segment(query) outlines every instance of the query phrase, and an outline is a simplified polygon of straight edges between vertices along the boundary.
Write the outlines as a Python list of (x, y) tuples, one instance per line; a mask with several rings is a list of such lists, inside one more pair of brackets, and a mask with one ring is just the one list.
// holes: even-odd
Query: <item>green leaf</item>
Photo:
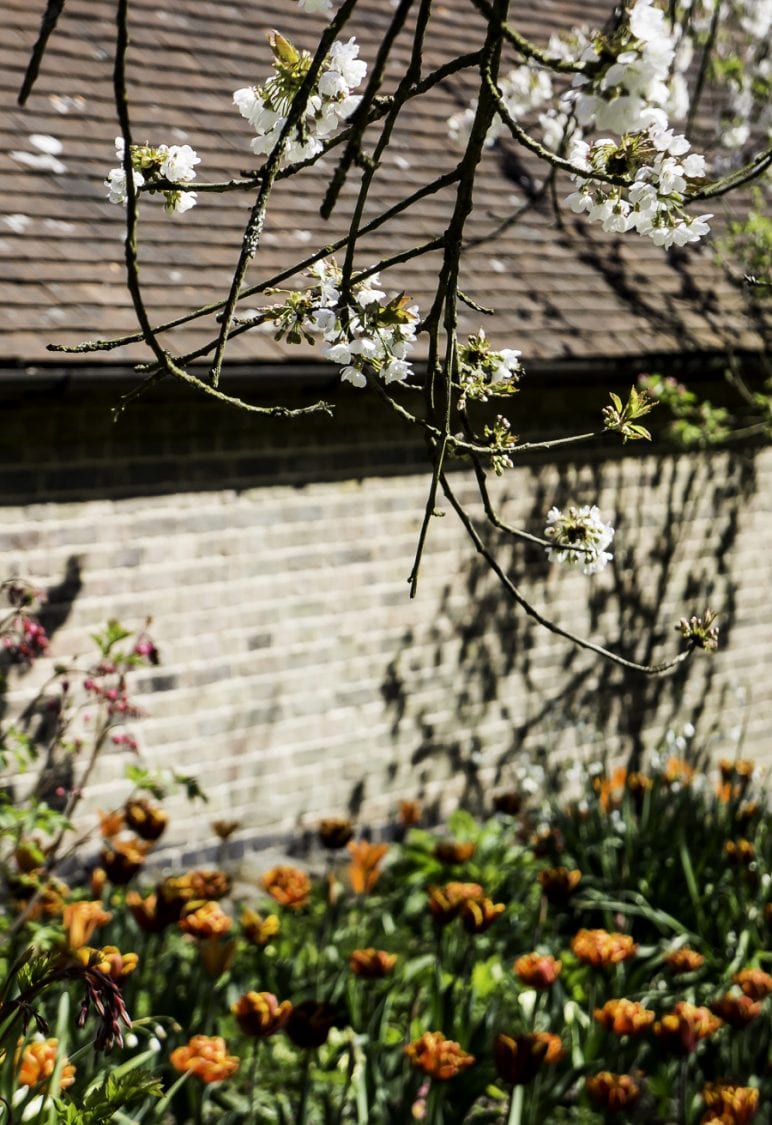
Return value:
[(173, 778), (178, 784), (182, 785), (185, 790), (187, 799), (191, 801), (199, 799), (206, 803), (208, 802), (208, 798), (201, 788), (197, 779), (194, 775), (188, 775), (177, 772), (173, 772)]

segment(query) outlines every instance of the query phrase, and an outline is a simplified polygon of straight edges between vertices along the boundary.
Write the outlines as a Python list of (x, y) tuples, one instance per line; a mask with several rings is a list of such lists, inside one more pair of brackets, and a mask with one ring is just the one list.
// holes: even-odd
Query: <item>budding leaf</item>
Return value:
[(382, 307), (379, 319), (382, 324), (386, 326), (408, 323), (413, 319), (408, 309), (412, 298), (401, 293), (391, 300), (384, 306)]
[(610, 392), (611, 404), (603, 408), (602, 416), (605, 429), (620, 433), (625, 444), (628, 440), (651, 440), (651, 432), (645, 427), (635, 423), (635, 420), (647, 414), (658, 404), (646, 391), (631, 387), (627, 403), (623, 404), (621, 399), (617, 394)]
[(299, 60), (300, 56), (297, 50), (292, 43), (282, 36), (279, 32), (274, 30), (269, 36), (268, 41), (274, 55), (278, 62), (280, 62), (290, 67), (294, 66)]

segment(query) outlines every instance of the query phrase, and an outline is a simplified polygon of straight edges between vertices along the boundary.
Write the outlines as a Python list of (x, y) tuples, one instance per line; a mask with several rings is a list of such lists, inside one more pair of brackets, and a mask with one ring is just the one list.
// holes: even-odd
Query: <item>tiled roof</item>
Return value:
[[(43, 0), (2, 0), (0, 24), (0, 364), (64, 360), (44, 350), (49, 341), (69, 342), (118, 334), (135, 326), (122, 271), (122, 213), (106, 201), (103, 180), (114, 159), (115, 122), (111, 79), (115, 0), (68, 0), (26, 108), (14, 101), (44, 7)], [(515, 225), (491, 238), (486, 236), (527, 199), (522, 172), (534, 167), (509, 145), (485, 154), (469, 232), (477, 243), (466, 255), (462, 286), (477, 302), (497, 308), (495, 338), (534, 359), (588, 358), (759, 346), (759, 337), (744, 314), (741, 298), (715, 265), (709, 243), (667, 255), (634, 233), (621, 239), (588, 229), (564, 208), (562, 230), (549, 203), (538, 203)], [(131, 5), (130, 87), (135, 139), (193, 144), (202, 158), (198, 177), (216, 181), (256, 164), (249, 148), (250, 131), (231, 103), (233, 90), (267, 77), (270, 57), (264, 33), (275, 24), (299, 45), (311, 47), (319, 24), (290, 0), (277, 4), (265, 0), (135, 0)], [(153, 316), (164, 319), (224, 295), (239, 249), (248, 200), (247, 195), (206, 195), (192, 212), (168, 220), (156, 200), (142, 207), (142, 261), (147, 300)], [(446, 118), (459, 107), (463, 92), (458, 80), (450, 80), (406, 116), (374, 185), (370, 214), (453, 166), (458, 157), (447, 140)], [(328, 241), (345, 231), (349, 190), (328, 224), (322, 224), (314, 207), (319, 172), (309, 171), (278, 189), (258, 258), (249, 271), (249, 282), (268, 277), (321, 239)], [(479, 21), (469, 0), (437, 2), (423, 59), (428, 69), (478, 44)], [(447, 195), (426, 200), (364, 244), (361, 265), (440, 232)], [(542, 43), (552, 29), (581, 23), (599, 26), (608, 14), (609, 3), (541, 0), (517, 26)], [(362, 0), (351, 27), (370, 60), (394, 9), (380, 0)], [(390, 275), (391, 287), (405, 289), (425, 307), (439, 261), (422, 257)], [(298, 355), (265, 333), (248, 333), (233, 341), (231, 356), (240, 361), (270, 361)], [(213, 318), (175, 333), (173, 346), (182, 351), (197, 346), (217, 329)], [(148, 353), (133, 347), (90, 360), (113, 363)], [(476, 331), (480, 314), (462, 308), (462, 329)], [(396, 50), (397, 66), (407, 63), (407, 42)], [(62, 151), (45, 153), (46, 137), (59, 141)]]

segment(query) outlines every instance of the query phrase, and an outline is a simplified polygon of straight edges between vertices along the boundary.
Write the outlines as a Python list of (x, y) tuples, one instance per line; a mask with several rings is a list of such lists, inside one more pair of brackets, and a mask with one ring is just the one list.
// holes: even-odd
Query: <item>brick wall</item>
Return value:
[[(700, 654), (676, 675), (651, 679), (625, 672), (544, 632), (507, 601), (451, 512), (433, 521), (416, 601), (408, 601), (406, 584), (428, 485), (421, 444), (359, 392), (342, 393), (336, 421), (263, 422), (173, 391), (159, 390), (112, 423), (108, 412), (118, 390), (61, 385), (15, 394), (0, 480), (2, 568), (51, 589), (52, 652), (61, 657), (89, 650), (88, 634), (110, 617), (138, 626), (150, 614), (163, 666), (136, 674), (134, 688), (148, 716), (134, 727), (149, 765), (176, 765), (197, 774), (211, 801), (205, 810), (178, 805), (170, 845), (214, 844), (208, 821), (221, 814), (244, 822), (236, 842), (283, 836), (327, 813), (352, 809), (374, 824), (385, 820), (400, 796), (418, 796), (438, 806), (460, 800), (473, 805), (511, 777), (513, 755), (523, 751), (559, 758), (625, 753), (655, 743), (669, 725), (692, 721), (706, 750), (731, 753), (741, 727), (745, 752), (770, 762), (770, 616), (766, 599), (772, 575), (771, 451), (686, 456), (640, 447), (593, 449), (586, 455), (526, 461), (495, 486), (508, 521), (539, 533), (551, 503), (596, 502), (617, 528), (614, 568), (591, 580), (546, 565), (540, 549), (499, 543), (507, 571), (540, 610), (634, 658), (654, 661), (677, 650), (674, 621), (709, 604), (722, 612), (722, 648), (713, 659)], [(571, 393), (557, 386), (534, 388), (518, 407), (522, 435), (584, 425), (582, 402), (596, 410), (606, 396), (600, 388)], [(107, 757), (93, 787), (90, 803), (104, 807), (124, 795), (121, 756)], [(9, 713), (32, 689), (34, 677), (15, 678), (8, 699)], [(472, 483), (461, 465), (452, 476), (460, 494), (473, 502)]]

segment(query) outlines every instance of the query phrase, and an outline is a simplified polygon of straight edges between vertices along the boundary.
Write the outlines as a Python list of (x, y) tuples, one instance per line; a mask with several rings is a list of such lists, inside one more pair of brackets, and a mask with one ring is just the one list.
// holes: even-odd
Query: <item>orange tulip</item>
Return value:
[(477, 846), (471, 842), (464, 842), (449, 840), (436, 842), (434, 849), (434, 855), (441, 863), (452, 865), (459, 865), (468, 861), (473, 855)]
[(768, 995), (772, 994), (772, 976), (759, 968), (749, 968), (740, 971), (734, 975), (733, 979), (740, 987), (744, 994), (754, 1000), (761, 1001)]
[(476, 1058), (463, 1050), (458, 1042), (446, 1039), (442, 1032), (434, 1032), (426, 1032), (419, 1038), (406, 1046), (404, 1050), (412, 1065), (434, 1080), (447, 1081), (455, 1077), (465, 1069), (473, 1065)]
[(676, 974), (695, 971), (701, 967), (705, 961), (705, 957), (701, 954), (687, 947), (682, 947), (669, 953), (664, 956), (664, 963), (672, 972)]
[(179, 928), (184, 932), (198, 938), (211, 938), (220, 936), (229, 932), (233, 923), (233, 919), (223, 911), (217, 902), (211, 902), (199, 903), (193, 902), (184, 908), (183, 915), (178, 924)]
[(351, 839), (353, 835), (353, 824), (349, 818), (337, 817), (329, 817), (321, 820), (318, 826), (318, 835), (322, 846), (330, 850), (338, 850), (344, 847)]
[(562, 866), (554, 868), (547, 868), (540, 871), (538, 876), (544, 896), (553, 906), (565, 906), (581, 881), (583, 873), (577, 869), (569, 869)]
[(445, 925), (457, 917), (464, 903), (468, 901), (480, 901), (485, 897), (483, 889), (480, 885), (475, 883), (450, 882), (442, 886), (430, 885), (427, 889), (429, 910), (436, 922), (441, 925)]
[[(55, 1037), (42, 1041), (31, 1041), (22, 1046), (22, 1040), (19, 1041), (19, 1050), (16, 1056), (16, 1062), (20, 1065), (17, 1080), (19, 1086), (35, 1087), (47, 1082), (53, 1074), (56, 1065), (59, 1044)], [(59, 1084), (61, 1088), (66, 1088), (74, 1084), (76, 1068), (66, 1058), (60, 1073)]]
[(586, 1076), (585, 1085), (589, 1098), (598, 1109), (614, 1113), (631, 1109), (640, 1099), (642, 1092), (641, 1086), (632, 1076), (625, 1074), (617, 1074), (607, 1071), (603, 1071), (593, 1076)]
[(533, 952), (522, 956), (516, 960), (513, 967), (515, 972), (523, 983), (532, 988), (542, 990), (550, 988), (558, 978), (562, 970), (562, 962), (550, 955)]
[(502, 1080), (511, 1085), (526, 1085), (534, 1079), (544, 1065), (549, 1065), (559, 1061), (563, 1054), (562, 1042), (558, 1036), (548, 1032), (533, 1032), (511, 1036), (501, 1033), (496, 1036), (493, 1045), (493, 1059), (497, 1073)]
[(581, 929), (571, 941), (571, 947), (574, 953), (581, 961), (594, 966), (608, 966), (628, 960), (636, 954), (638, 947), (629, 935), (597, 929), (593, 930)]
[(654, 1024), (653, 1032), (664, 1048), (676, 1055), (683, 1056), (693, 1053), (699, 1041), (715, 1033), (721, 1025), (722, 1021), (710, 1012), (708, 1008), (695, 1006), (685, 1001), (675, 1004), (673, 1011), (665, 1015)]
[(155, 841), (162, 835), (167, 826), (169, 817), (167, 812), (144, 798), (133, 798), (126, 802), (124, 813), (126, 824), (145, 841)]
[(350, 968), (355, 975), (363, 979), (381, 979), (391, 974), (398, 959), (396, 954), (391, 954), (385, 951), (372, 948), (366, 948), (353, 951), (349, 960)]
[(622, 998), (608, 1000), (601, 1008), (595, 1009), (593, 1018), (607, 1030), (619, 1036), (628, 1035), (639, 1035), (653, 1024), (655, 1019), (655, 1013), (637, 1002)]
[(709, 1112), (702, 1118), (702, 1125), (747, 1125), (757, 1113), (760, 1103), (760, 1093), (758, 1088), (740, 1086), (733, 1083), (713, 1082), (706, 1085), (702, 1092), (702, 1097)]
[(246, 939), (249, 943), (258, 947), (265, 947), (273, 937), (277, 936), (280, 931), (280, 923), (277, 915), (271, 914), (264, 917), (255, 911), (244, 909), (240, 921)]
[(278, 1002), (272, 993), (251, 991), (241, 996), (233, 1005), (231, 1009), (241, 1029), (245, 1034), (257, 1038), (267, 1038), (275, 1034), (285, 1026), (293, 1009), (291, 1001)]
[(191, 1071), (205, 1084), (224, 1080), (234, 1074), (239, 1069), (239, 1058), (228, 1055), (225, 1040), (218, 1036), (194, 1035), (186, 1046), (180, 1046), (171, 1052), (170, 1060), (175, 1069), (183, 1072)]
[(79, 901), (65, 905), (62, 916), (68, 945), (70, 949), (78, 949), (88, 944), (96, 929), (112, 919), (112, 914), (104, 910), (101, 901)]
[(299, 869), (288, 865), (279, 865), (266, 872), (261, 879), (261, 884), (264, 890), (281, 905), (291, 909), (299, 910), (307, 905), (311, 891), (311, 882), (307, 874)]
[(761, 1014), (762, 1007), (761, 1003), (752, 999), (746, 994), (736, 995), (729, 993), (717, 999), (709, 1005), (712, 1012), (736, 1031), (744, 1028)]
[(372, 844), (365, 840), (349, 842), (347, 846), (352, 858), (348, 870), (350, 882), (353, 890), (357, 895), (367, 893), (373, 889), (380, 876), (379, 866), (388, 851), (388, 844)]

